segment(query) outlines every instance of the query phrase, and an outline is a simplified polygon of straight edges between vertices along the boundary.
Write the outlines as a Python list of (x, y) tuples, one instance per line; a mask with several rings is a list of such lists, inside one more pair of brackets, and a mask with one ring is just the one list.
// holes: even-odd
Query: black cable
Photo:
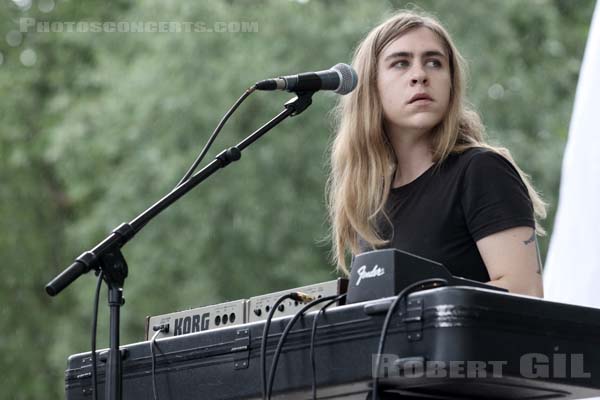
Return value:
[(310, 346), (309, 348), (311, 365), (312, 375), (312, 394), (313, 400), (317, 400), (316, 379), (316, 366), (314, 350), (314, 344), (316, 335), (317, 323), (318, 319), (320, 315), (325, 313), (325, 311), (328, 307), (346, 297), (346, 293), (345, 293), (338, 296), (334, 299), (321, 308), (315, 316), (313, 322), (311, 333)]
[(152, 382), (153, 394), (154, 400), (158, 400), (158, 397), (156, 387), (156, 359), (154, 351), (154, 347), (156, 346), (156, 339), (158, 335), (162, 332), (166, 330), (164, 326), (161, 326), (155, 333), (151, 339), (151, 345), (150, 347), (152, 367)]
[(287, 299), (291, 298), (298, 301), (298, 294), (294, 292), (291, 292), (286, 294), (279, 297), (274, 304), (270, 309), (264, 326), (261, 344), (261, 352), (260, 356), (261, 362), (261, 374), (262, 392), (262, 396), (263, 400), (266, 400), (267, 395), (266, 370), (266, 349), (268, 332), (270, 327), (271, 321), (275, 312), (280, 304)]
[(93, 399), (98, 400), (97, 389), (97, 368), (96, 345), (97, 323), (98, 316), (99, 298), (102, 283), (103, 275), (103, 271), (101, 270), (98, 275), (98, 278), (94, 297), (93, 316), (92, 326), (91, 349), (92, 377), (92, 381)]
[(253, 87), (248, 88), (244, 93), (236, 102), (226, 113), (221, 120), (213, 132), (199, 155), (183, 177), (176, 186), (177, 187), (183, 183), (190, 178), (206, 154), (222, 128), (232, 114), (239, 106), (250, 94), (254, 92), (256, 86), (251, 86)]
[(312, 301), (299, 310), (294, 316), (287, 324), (284, 330), (281, 335), (276, 349), (274, 354), (269, 375), (269, 380), (267, 394), (267, 400), (270, 400), (278, 361), (284, 342), (292, 328), (295, 322), (309, 309), (313, 307), (318, 304), (327, 301), (334, 300), (340, 295), (332, 295), (316, 299)]
[(398, 303), (415, 289), (420, 290), (431, 288), (426, 286), (433, 283), (433, 287), (438, 286), (435, 284), (446, 285), (449, 283), (444, 279), (440, 278), (430, 278), (424, 280), (418, 281), (408, 286), (401, 291), (398, 294), (388, 309), (382, 328), (376, 356), (376, 361), (372, 384), (372, 393), (371, 400), (377, 400), (377, 390), (380, 366), (381, 362), (381, 357), (385, 345), (385, 341), (391, 318)]

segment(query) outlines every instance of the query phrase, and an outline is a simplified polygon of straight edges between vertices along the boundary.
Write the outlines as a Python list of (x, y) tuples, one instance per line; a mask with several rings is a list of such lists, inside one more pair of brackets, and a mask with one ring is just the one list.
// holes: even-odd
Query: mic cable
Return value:
[(233, 113), (246, 98), (256, 90), (254, 85), (246, 90), (234, 104), (226, 113), (221, 120), (209, 138), (209, 139), (202, 150), (186, 173), (181, 179), (175, 187), (179, 186), (190, 178), (208, 151), (221, 130), (229, 118)]
[(447, 286), (448, 284), (447, 280), (440, 278), (431, 278), (415, 282), (409, 285), (399, 292), (389, 307), (385, 317), (381, 332), (376, 355), (376, 360), (372, 383), (372, 391), (371, 400), (378, 400), (378, 392), (379, 373), (381, 361), (381, 357), (383, 352), (390, 322), (395, 309), (400, 301), (406, 297), (414, 291), (418, 291), (428, 289), (427, 285), (432, 284), (433, 287), (442, 286)]
[(103, 274), (103, 270), (100, 270), (97, 281), (94, 298), (93, 312), (92, 323), (91, 346), (91, 355), (92, 371), (91, 375), (92, 379), (92, 383), (93, 399), (98, 400), (97, 389), (97, 362), (96, 347), (97, 325), (98, 315), (99, 301), (99, 297), (102, 284)]
[(310, 344), (309, 348), (311, 365), (312, 377), (312, 396), (313, 400), (317, 400), (316, 377), (316, 364), (314, 348), (314, 344), (316, 336), (317, 324), (318, 319), (321, 314), (325, 314), (326, 309), (335, 303), (346, 297), (347, 293), (345, 293), (338, 296), (329, 302), (320, 309), (315, 316), (313, 322), (311, 332)]
[(260, 359), (261, 367), (262, 399), (266, 400), (267, 396), (267, 387), (266, 364), (266, 350), (268, 334), (271, 322), (275, 312), (280, 304), (287, 299), (291, 299), (300, 302), (307, 302), (312, 300), (312, 297), (301, 292), (290, 292), (279, 297), (270, 309), (263, 329), (263, 333), (261, 343)]
[(288, 335), (296, 321), (309, 309), (316, 305), (326, 301), (335, 300), (340, 295), (325, 296), (327, 297), (318, 298), (312, 301), (299, 310), (294, 316), (287, 324), (279, 339), (276, 349), (274, 353), (270, 371), (269, 376), (269, 381), (267, 393), (267, 400), (271, 399), (272, 390), (274, 382), (275, 375), (280, 354), (284, 343)]
[(157, 349), (160, 350), (156, 342), (157, 336), (162, 332), (168, 331), (168, 325), (161, 325), (156, 331), (150, 341), (151, 363), (152, 372), (151, 370), (152, 379), (152, 383), (153, 395), (154, 400), (158, 400), (158, 393), (156, 387), (156, 356), (154, 350), (155, 345)]

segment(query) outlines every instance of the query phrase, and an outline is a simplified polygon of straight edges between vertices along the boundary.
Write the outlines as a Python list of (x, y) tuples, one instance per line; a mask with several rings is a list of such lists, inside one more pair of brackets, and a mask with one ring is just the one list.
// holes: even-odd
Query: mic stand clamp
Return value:
[(296, 92), (297, 97), (290, 99), (283, 105), (287, 108), (293, 109), (292, 110), (291, 116), (295, 116), (301, 113), (312, 104), (312, 96), (315, 92)]

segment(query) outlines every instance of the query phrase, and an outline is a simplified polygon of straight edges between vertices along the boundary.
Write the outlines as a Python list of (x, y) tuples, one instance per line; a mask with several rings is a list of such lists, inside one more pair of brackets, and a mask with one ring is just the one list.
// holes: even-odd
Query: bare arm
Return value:
[(528, 227), (516, 227), (493, 234), (478, 240), (476, 244), (488, 271), (491, 280), (489, 284), (508, 289), (509, 292), (539, 297), (543, 297), (543, 291), (541, 271), (541, 261), (534, 228)]

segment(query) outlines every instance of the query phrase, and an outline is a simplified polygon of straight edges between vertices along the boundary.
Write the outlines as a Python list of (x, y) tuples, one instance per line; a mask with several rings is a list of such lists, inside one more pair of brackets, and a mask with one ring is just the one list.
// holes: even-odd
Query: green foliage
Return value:
[[(358, 39), (396, 8), (418, 7), (433, 13), (444, 22), (471, 66), (470, 98), (483, 116), (491, 141), (507, 146), (550, 204), (549, 233), (557, 201), (560, 167), (579, 70), (594, 0), (481, 1), (461, 0), (370, 2), (356, 1), (264, 1), (191, 2), (151, 1), (136, 4), (62, 1), (49, 13), (40, 12), (37, 2), (25, 11), (10, 2), (0, 9), (0, 37), (19, 28), (19, 17), (32, 17), (42, 21), (198, 21), (211, 28), (218, 22), (249, 22), (259, 29), (251, 32), (92, 33), (28, 31), (16, 47), (0, 42), (0, 111), (3, 119), (0, 130), (0, 252), (3, 256), (0, 285), (0, 316), (11, 332), (0, 340), (0, 366), (6, 373), (1, 398), (20, 399), (59, 398), (63, 389), (62, 373), (67, 355), (88, 350), (94, 275), (84, 276), (57, 298), (49, 300), (41, 290), (46, 282), (122, 222), (130, 220), (176, 185), (224, 113), (251, 83), (269, 76), (326, 68), (338, 62), (348, 62)], [(321, 92), (303, 115), (289, 119), (244, 152), (241, 161), (216, 174), (149, 224), (124, 250), (131, 271), (125, 287), (127, 303), (123, 310), (122, 343), (142, 340), (144, 317), (335, 278), (328, 258), (327, 225), (323, 191), (327, 174), (327, 150), (332, 134), (329, 111), (337, 98)], [(235, 144), (280, 111), (289, 93), (255, 93), (241, 106), (225, 128), (206, 159), (211, 160), (222, 148)], [(107, 308), (102, 300), (99, 345), (107, 346)], [(35, 51), (36, 63), (25, 67), (21, 60), (25, 48)]]

